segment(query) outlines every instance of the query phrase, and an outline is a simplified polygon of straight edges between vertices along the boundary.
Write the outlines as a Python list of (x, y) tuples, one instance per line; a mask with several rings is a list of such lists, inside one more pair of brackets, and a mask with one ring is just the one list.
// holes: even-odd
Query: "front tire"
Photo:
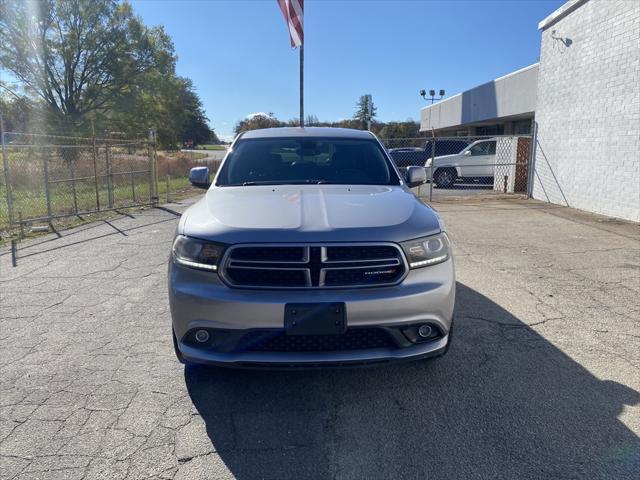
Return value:
[(443, 168), (436, 171), (434, 175), (434, 181), (436, 185), (440, 188), (449, 188), (453, 185), (457, 178), (457, 173), (455, 169), (451, 168)]

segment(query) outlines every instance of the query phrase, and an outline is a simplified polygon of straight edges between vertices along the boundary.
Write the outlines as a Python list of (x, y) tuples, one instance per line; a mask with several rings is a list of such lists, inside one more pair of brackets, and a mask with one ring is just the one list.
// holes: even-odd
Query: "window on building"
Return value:
[(504, 135), (504, 124), (497, 124), (495, 125), (482, 126), (476, 127), (476, 135), (482, 135), (480, 136), (489, 135)]
[(522, 120), (514, 122), (514, 134), (519, 135), (523, 135), (530, 134), (532, 131), (532, 123), (531, 119), (526, 119), (528, 120)]

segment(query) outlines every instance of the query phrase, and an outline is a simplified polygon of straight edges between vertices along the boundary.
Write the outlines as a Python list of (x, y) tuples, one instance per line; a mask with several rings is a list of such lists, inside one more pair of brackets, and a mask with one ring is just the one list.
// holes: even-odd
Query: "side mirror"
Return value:
[(467, 150), (464, 152), (464, 156), (471, 156), (472, 154), (471, 150)]
[(425, 168), (417, 166), (411, 166), (407, 168), (405, 177), (407, 185), (411, 188), (421, 185), (425, 183), (427, 178)]
[(197, 188), (208, 189), (211, 184), (210, 178), (209, 171), (208, 167), (195, 167), (190, 170), (189, 175), (189, 180), (192, 185)]

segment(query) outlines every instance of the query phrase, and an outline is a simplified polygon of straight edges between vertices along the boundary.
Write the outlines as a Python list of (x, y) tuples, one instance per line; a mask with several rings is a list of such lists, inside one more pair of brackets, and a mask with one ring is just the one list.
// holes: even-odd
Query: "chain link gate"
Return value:
[(414, 189), (419, 196), (428, 196), (430, 200), (447, 197), (466, 197), (499, 193), (528, 194), (529, 174), (532, 155), (532, 140), (530, 135), (502, 135), (500, 136), (473, 136), (405, 138), (387, 139), (382, 140), (390, 156), (403, 175), (410, 166), (425, 167), (427, 176), (427, 184)]

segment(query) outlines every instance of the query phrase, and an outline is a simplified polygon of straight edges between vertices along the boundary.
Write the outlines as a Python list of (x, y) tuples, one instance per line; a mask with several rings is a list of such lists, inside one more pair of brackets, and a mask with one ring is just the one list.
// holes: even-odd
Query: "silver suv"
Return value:
[(409, 167), (403, 179), (378, 140), (371, 132), (328, 128), (283, 128), (251, 131), (237, 136), (211, 185), (207, 167), (191, 169), (190, 183), (208, 190), (205, 196), (186, 211), (179, 223), (169, 262), (169, 294), (176, 356), (184, 362), (237, 366), (305, 366), (354, 364), (430, 357), (445, 354), (450, 342), (455, 298), (455, 275), (450, 243), (438, 213), (420, 201), (409, 189), (426, 181), (424, 167)]

